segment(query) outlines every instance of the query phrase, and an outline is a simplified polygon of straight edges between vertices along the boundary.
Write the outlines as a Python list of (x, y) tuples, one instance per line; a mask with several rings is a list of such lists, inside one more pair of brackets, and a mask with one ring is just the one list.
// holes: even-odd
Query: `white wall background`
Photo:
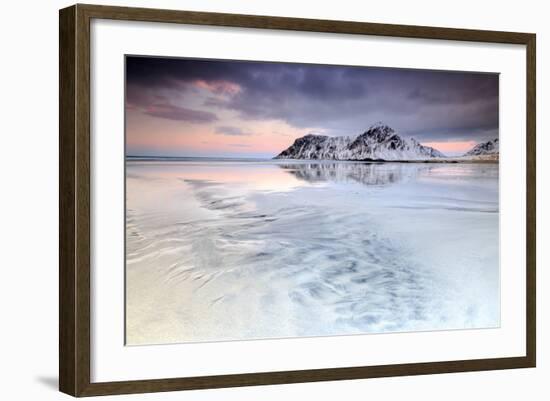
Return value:
[[(70, 5), (69, 1), (56, 0), (40, 1), (5, 2), (0, 25), (1, 58), (0, 63), (0, 266), (2, 274), (0, 281), (0, 398), (11, 400), (53, 400), (69, 398), (57, 392), (57, 271), (58, 109), (58, 9)], [(135, 6), (377, 22), (533, 32), (537, 33), (538, 157), (538, 368), (532, 369), (304, 384), (111, 397), (101, 399), (164, 400), (223, 400), (340, 399), (352, 400), (383, 399), (462, 400), (466, 399), (535, 400), (547, 399), (550, 392), (547, 381), (550, 376), (550, 350), (545, 341), (549, 322), (550, 298), (544, 291), (550, 283), (545, 270), (550, 254), (545, 245), (550, 241), (548, 204), (550, 194), (549, 181), (544, 172), (550, 168), (550, 159), (543, 151), (550, 147), (548, 132), (550, 121), (545, 112), (550, 106), (550, 29), (545, 2), (530, 0), (520, 2), (463, 0), (454, 2), (393, 0), (371, 2), (352, 0), (327, 1), (269, 0), (259, 1), (235, 0), (220, 2), (214, 0), (98, 1), (94, 3)]]

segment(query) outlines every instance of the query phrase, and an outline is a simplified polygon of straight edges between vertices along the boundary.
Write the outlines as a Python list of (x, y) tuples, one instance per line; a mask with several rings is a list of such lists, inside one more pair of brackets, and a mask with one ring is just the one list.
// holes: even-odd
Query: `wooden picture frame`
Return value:
[[(535, 58), (536, 34), (352, 22), (228, 14), (87, 5), (79, 4), (60, 10), (59, 23), (60, 32), (59, 107), (60, 136), (59, 209), (60, 238), (59, 297), (59, 391), (75, 396), (85, 396), (182, 390), (352, 379), (535, 367), (536, 361), (536, 288), (535, 255), (536, 184), (535, 167), (536, 151), (535, 132), (536, 110), (535, 77), (536, 62)], [(527, 107), (526, 131), (527, 135), (526, 252), (525, 268), (526, 282), (526, 356), (513, 357), (389, 365), (272, 372), (111, 382), (90, 382), (91, 351), (90, 306), (90, 173), (90, 20), (101, 19), (174, 23), (234, 27), (398, 37), (526, 45)]]

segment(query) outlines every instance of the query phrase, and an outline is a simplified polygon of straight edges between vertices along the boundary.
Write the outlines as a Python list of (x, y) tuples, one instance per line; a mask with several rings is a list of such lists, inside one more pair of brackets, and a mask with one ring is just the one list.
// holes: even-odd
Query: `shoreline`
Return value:
[(176, 157), (170, 156), (166, 157), (160, 156), (125, 156), (125, 162), (242, 162), (248, 162), (252, 163), (265, 162), (277, 162), (316, 163), (332, 163), (336, 162), (347, 163), (366, 163), (371, 164), (400, 163), (411, 164), (415, 163), (424, 164), (428, 163), (435, 164), (463, 164), (467, 163), (476, 164), (499, 164), (499, 159), (462, 159), (458, 158), (438, 159), (410, 160), (395, 160), (373, 159), (302, 159), (280, 158), (275, 157), (270, 159), (252, 158), (205, 157)]
[(484, 163), (498, 164), (500, 160), (480, 159), (435, 159), (413, 160), (395, 160), (373, 159), (295, 159), (275, 158), (272, 160), (284, 160), (306, 162), (306, 161), (313, 162), (317, 161), (324, 162), (344, 162), (367, 163), (441, 163), (445, 164), (454, 163)]

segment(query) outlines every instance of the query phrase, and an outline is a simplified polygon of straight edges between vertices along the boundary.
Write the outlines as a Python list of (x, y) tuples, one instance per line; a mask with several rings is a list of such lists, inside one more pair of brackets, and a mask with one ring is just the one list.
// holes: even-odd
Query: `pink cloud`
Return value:
[(216, 94), (221, 94), (234, 95), (238, 93), (242, 90), (241, 86), (235, 83), (229, 81), (223, 80), (210, 80), (210, 81), (199, 79), (192, 82), (192, 85), (197, 88), (209, 91)]

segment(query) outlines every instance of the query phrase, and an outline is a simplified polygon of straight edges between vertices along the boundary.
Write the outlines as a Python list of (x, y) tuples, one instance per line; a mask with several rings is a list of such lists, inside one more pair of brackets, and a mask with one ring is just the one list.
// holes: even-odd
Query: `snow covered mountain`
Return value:
[(466, 157), (473, 156), (496, 155), (498, 156), (499, 152), (499, 139), (498, 138), (482, 143), (478, 144), (471, 149), (462, 156)]
[(316, 159), (339, 160), (386, 160), (390, 161), (405, 160), (424, 160), (434, 158), (445, 158), (444, 154), (433, 148), (422, 145), (413, 138), (408, 139), (402, 138), (390, 127), (381, 123), (376, 123), (362, 134), (354, 138), (346, 137), (333, 137), (309, 134), (299, 138), (288, 148), (274, 158), (279, 159)]

